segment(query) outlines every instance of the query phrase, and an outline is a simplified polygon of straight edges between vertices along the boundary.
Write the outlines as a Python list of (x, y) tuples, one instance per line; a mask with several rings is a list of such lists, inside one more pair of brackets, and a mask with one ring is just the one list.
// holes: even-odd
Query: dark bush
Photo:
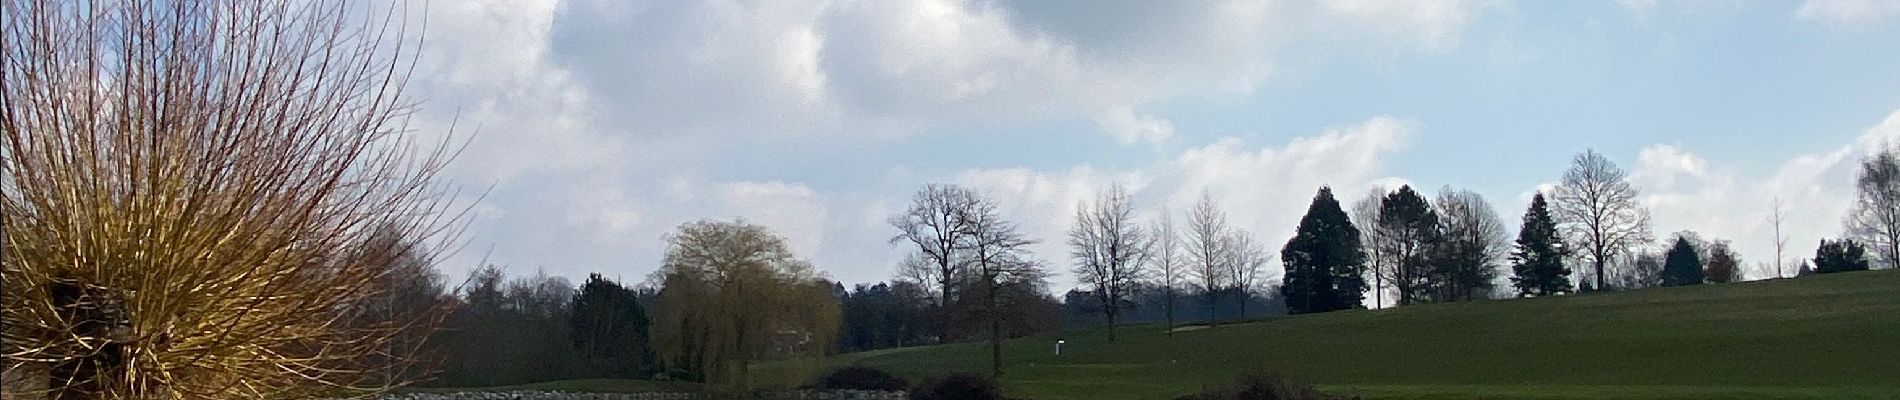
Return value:
[(996, 382), (987, 377), (966, 373), (957, 373), (948, 375), (928, 377), (909, 393), (909, 400), (997, 400), (1002, 398), (1000, 390)]
[(1268, 374), (1248, 374), (1241, 376), (1235, 386), (1182, 397), (1176, 400), (1338, 400), (1346, 398), (1323, 394), (1310, 386), (1299, 383), (1280, 375)]
[(815, 384), (819, 389), (851, 390), (903, 391), (909, 387), (909, 383), (903, 379), (880, 370), (872, 368), (857, 366), (849, 366), (829, 372)]

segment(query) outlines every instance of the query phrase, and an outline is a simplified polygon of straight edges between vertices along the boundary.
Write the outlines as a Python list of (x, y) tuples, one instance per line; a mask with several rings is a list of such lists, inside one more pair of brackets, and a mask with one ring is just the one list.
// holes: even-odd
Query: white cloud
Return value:
[(1460, 41), (1463, 28), (1481, 9), (1497, 6), (1495, 2), (1456, 0), (1402, 1), (1358, 0), (1327, 0), (1320, 3), (1327, 13), (1347, 17), (1343, 21), (1356, 25), (1361, 29), (1373, 30), (1382, 33), (1383, 37), (1417, 45), (1432, 51), (1441, 51), (1456, 47)]
[[(1320, 7), (1276, 1), (1209, 0), (1196, 4), (1158, 3), (1079, 6), (1042, 2), (932, 0), (905, 2), (839, 0), (638, 2), (599, 0), (471, 0), (429, 3), (428, 30), (412, 83), (412, 99), (425, 101), (411, 128), (434, 135), (454, 124), (472, 140), (448, 173), (458, 182), (478, 189), (493, 184), (467, 237), (471, 248), (448, 263), (453, 274), (480, 260), (537, 267), (572, 276), (598, 270), (636, 278), (659, 262), (661, 236), (688, 219), (744, 217), (779, 229), (801, 251), (847, 280), (885, 279), (895, 250), (884, 244), (883, 218), (919, 181), (817, 187), (766, 171), (741, 179), (710, 178), (721, 163), (758, 154), (733, 154), (734, 144), (789, 137), (818, 142), (902, 139), (905, 135), (946, 135), (972, 128), (1025, 126), (1052, 121), (1092, 122), (1104, 139), (1132, 145), (1164, 143), (1176, 137), (1176, 125), (1155, 106), (1179, 99), (1252, 95), (1272, 78), (1282, 45), (1311, 37), (1366, 31), (1343, 43), (1394, 44), (1397, 53), (1445, 51), (1485, 4), (1461, 1), (1420, 4), (1338, 3)], [(1284, 171), (1333, 163), (1299, 154), (1319, 150), (1348, 165), (1310, 175), (1339, 177), (1377, 162), (1375, 157), (1328, 144), (1365, 135), (1332, 132), (1277, 148), (1247, 149), (1237, 141), (1218, 142), (1151, 169), (1102, 174), (1084, 165), (1040, 180), (1041, 172), (1004, 168), (956, 176), (991, 188), (1035, 219), (1067, 219), (1063, 208), (1107, 183), (1162, 175), (1231, 189), (1233, 203), (1255, 194), (1256, 182), (1282, 182), (1277, 173), (1260, 170), (1219, 172), (1215, 163)], [(1257, 181), (1225, 183), (1216, 176)], [(1312, 188), (1293, 195), (1303, 202)]]
[(1900, 16), (1900, 2), (1885, 0), (1805, 0), (1795, 13), (1798, 18), (1806, 20), (1817, 20), (1851, 26), (1858, 26)]
[(1648, 12), (1650, 10), (1654, 9), (1658, 2), (1657, 0), (1617, 0), (1618, 4), (1629, 10), (1640, 14)]
[(1140, 142), (1161, 142), (1172, 136), (1174, 132), (1174, 127), (1168, 120), (1151, 116), (1135, 115), (1132, 109), (1124, 108), (1116, 108), (1097, 118), (1096, 124), (1125, 144)]
[(826, 201), (822, 196), (803, 184), (780, 182), (730, 182), (719, 185), (717, 194), (722, 202), (723, 209), (736, 217), (771, 228), (774, 232), (786, 238), (795, 254), (817, 255), (825, 238), (825, 227), (829, 223)]
[[(1348, 201), (1374, 185), (1395, 182), (1395, 178), (1384, 176), (1382, 159), (1405, 148), (1419, 125), (1390, 117), (1376, 117), (1360, 123), (1296, 137), (1281, 145), (1254, 147), (1230, 137), (1205, 146), (1187, 150), (1173, 160), (1138, 171), (1103, 173), (1083, 164), (1060, 172), (1040, 172), (1022, 169), (972, 169), (960, 173), (957, 181), (975, 187), (998, 199), (1006, 216), (1020, 222), (1026, 234), (1046, 240), (1034, 250), (1059, 271), (1067, 271), (1067, 250), (1061, 241), (1081, 200), (1087, 200), (1114, 183), (1123, 184), (1134, 196), (1146, 219), (1163, 208), (1179, 214), (1192, 207), (1204, 189), (1214, 196), (1234, 225), (1255, 232), (1274, 253), (1288, 239), (1319, 186), (1332, 186), (1341, 201)], [(1277, 261), (1266, 268), (1273, 277), (1280, 273)], [(1062, 277), (1056, 282), (1058, 291), (1073, 283)]]
[[(1695, 230), (1705, 237), (1733, 240), (1738, 251), (1756, 268), (1755, 262), (1773, 263), (1774, 236), (1769, 219), (1776, 198), (1783, 204), (1783, 234), (1788, 241), (1783, 257), (1791, 263), (1809, 256), (1819, 239), (1840, 236), (1842, 219), (1853, 199), (1853, 180), (1862, 156), (1900, 137), (1900, 111), (1895, 111), (1877, 125), (1866, 130), (1852, 143), (1824, 153), (1801, 154), (1782, 162), (1772, 174), (1764, 177), (1746, 177), (1730, 166), (1711, 162), (1689, 151), (1668, 145), (1653, 145), (1643, 149), (1631, 173), (1631, 181), (1643, 191), (1642, 201), (1651, 208), (1655, 231), (1661, 235), (1683, 230)], [(1767, 276), (1773, 272), (1758, 269), (1749, 271), (1751, 279)]]

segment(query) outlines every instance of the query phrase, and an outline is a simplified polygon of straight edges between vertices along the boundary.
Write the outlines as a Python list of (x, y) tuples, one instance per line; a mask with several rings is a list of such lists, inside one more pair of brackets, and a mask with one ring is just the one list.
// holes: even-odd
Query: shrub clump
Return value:
[(1182, 397), (1176, 400), (1343, 400), (1347, 397), (1332, 396), (1322, 393), (1310, 386), (1302, 384), (1280, 375), (1270, 374), (1247, 374), (1240, 377), (1236, 385), (1230, 387), (1212, 390)]
[(908, 382), (901, 378), (877, 369), (858, 366), (848, 366), (831, 371), (820, 379), (816, 384), (818, 389), (846, 390), (903, 391), (910, 386)]
[(909, 393), (909, 400), (995, 400), (1002, 399), (1000, 389), (995, 381), (987, 377), (966, 373), (957, 373), (948, 375), (928, 377)]

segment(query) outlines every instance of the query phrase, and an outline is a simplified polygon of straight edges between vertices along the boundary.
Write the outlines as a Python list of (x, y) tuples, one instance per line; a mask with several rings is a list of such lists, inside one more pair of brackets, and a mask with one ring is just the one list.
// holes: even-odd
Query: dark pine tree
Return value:
[(1828, 240), (1823, 239), (1818, 247), (1814, 262), (1813, 274), (1869, 270), (1870, 265), (1866, 255), (1866, 250), (1865, 246), (1851, 239)]
[(1666, 254), (1662, 274), (1662, 286), (1680, 286), (1701, 284), (1704, 280), (1703, 269), (1703, 263), (1694, 245), (1686, 237), (1678, 237)]
[(1321, 187), (1298, 227), (1295, 235), (1284, 247), (1281, 255), (1286, 271), (1281, 289), (1289, 313), (1295, 314), (1323, 312), (1364, 307), (1362, 303), (1366, 286), (1363, 276), (1359, 272), (1365, 257), (1358, 232), (1327, 187)]
[(649, 346), (649, 321), (634, 292), (598, 274), (591, 274), (571, 300), (569, 319), (571, 340), (583, 364), (579, 366), (584, 376), (590, 378), (645, 378), (654, 365), (654, 356)]
[(1523, 218), (1523, 222), (1511, 258), (1514, 275), (1511, 279), (1520, 296), (1548, 296), (1574, 291), (1569, 277), (1572, 271), (1562, 262), (1570, 253), (1559, 237), (1545, 198), (1540, 192), (1535, 195)]

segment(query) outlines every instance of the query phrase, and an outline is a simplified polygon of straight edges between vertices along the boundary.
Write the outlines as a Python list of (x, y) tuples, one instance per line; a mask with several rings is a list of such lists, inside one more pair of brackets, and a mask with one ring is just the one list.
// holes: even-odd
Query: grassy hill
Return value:
[[(1231, 381), (1240, 372), (1276, 370), (1330, 391), (1376, 399), (1469, 399), (1473, 398), (1546, 399), (1900, 399), (1900, 271), (1876, 271), (1746, 283), (1655, 289), (1611, 294), (1419, 306), (1286, 317), (1165, 335), (1160, 325), (1120, 326), (1118, 341), (1110, 343), (1101, 329), (1006, 341), (1005, 390), (1012, 395), (1041, 400), (1080, 399), (1167, 399)], [(953, 344), (840, 355), (832, 363), (871, 366), (914, 378), (950, 370), (986, 371), (988, 350), (982, 344)], [(1059, 336), (1067, 340), (1062, 356), (1053, 355), (1053, 340)]]

